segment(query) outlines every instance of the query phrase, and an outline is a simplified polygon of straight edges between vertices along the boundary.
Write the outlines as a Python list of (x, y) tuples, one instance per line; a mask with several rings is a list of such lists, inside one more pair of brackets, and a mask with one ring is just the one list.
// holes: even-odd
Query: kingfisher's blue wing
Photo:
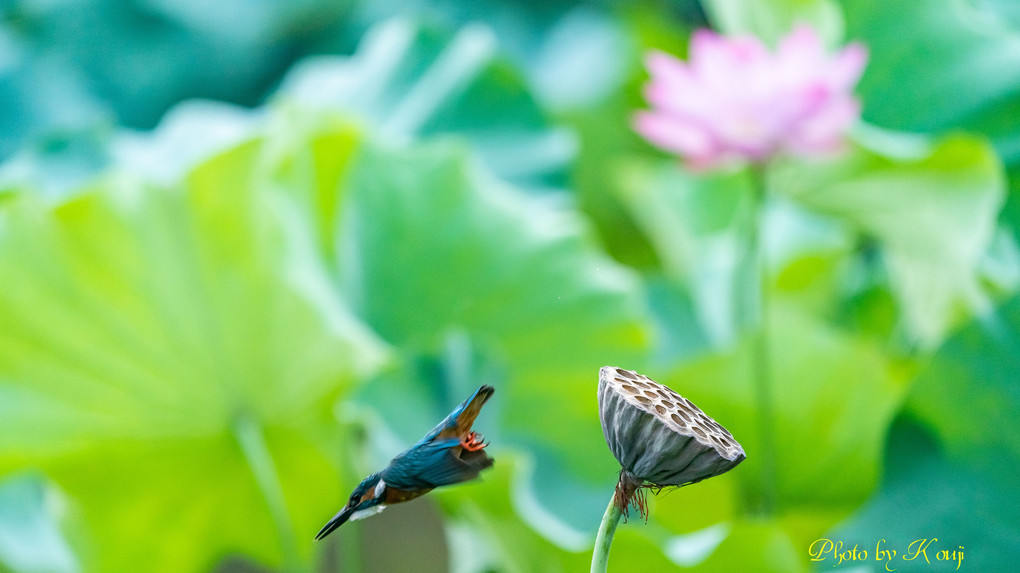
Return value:
[(481, 408), (494, 392), (494, 388), (487, 385), (482, 385), (469, 398), (455, 408), (451, 413), (415, 445), (418, 446), (438, 438), (461, 437), (469, 431)]
[(396, 457), (380, 475), (389, 487), (407, 491), (427, 489), (474, 479), (480, 471), (491, 466), (493, 462), (483, 451), (468, 451), (460, 448), (461, 440), (467, 436), (482, 407), (495, 391), (491, 386), (482, 385), (469, 398), (459, 405), (441, 422), (416, 444)]
[(389, 487), (406, 491), (413, 491), (458, 483), (478, 477), (479, 472), (491, 466), (494, 462), (481, 450), (471, 452), (458, 448), (460, 441), (457, 437), (435, 440), (421, 445), (417, 445), (397, 456), (380, 475)]

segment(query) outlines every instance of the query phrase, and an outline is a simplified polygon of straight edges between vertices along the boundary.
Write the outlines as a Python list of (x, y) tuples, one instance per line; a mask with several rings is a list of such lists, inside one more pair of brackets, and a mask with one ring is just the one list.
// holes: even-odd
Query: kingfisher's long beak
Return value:
[(319, 532), (315, 538), (316, 541), (320, 540), (339, 527), (347, 521), (357, 510), (359, 506), (346, 506), (330, 519), (324, 527)]

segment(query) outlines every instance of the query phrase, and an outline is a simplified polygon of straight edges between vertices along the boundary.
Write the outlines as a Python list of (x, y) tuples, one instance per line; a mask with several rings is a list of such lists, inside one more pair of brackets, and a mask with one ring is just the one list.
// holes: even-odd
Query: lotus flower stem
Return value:
[(774, 411), (772, 395), (771, 366), (768, 332), (768, 283), (766, 253), (764, 244), (765, 206), (767, 195), (766, 174), (764, 166), (752, 166), (750, 170), (753, 198), (748, 219), (746, 250), (743, 262), (743, 276), (741, 282), (748, 291), (744, 293), (743, 308), (745, 314), (742, 318), (743, 326), (752, 328), (751, 375), (758, 410), (757, 423), (762, 454), (760, 458), (762, 493), (760, 508), (764, 514), (772, 514), (776, 509), (776, 448), (774, 440)]
[(622, 514), (621, 505), (617, 499), (617, 493), (615, 490), (603, 518), (598, 531), (594, 549), (590, 573), (603, 573), (607, 571), (609, 553), (614, 534)]

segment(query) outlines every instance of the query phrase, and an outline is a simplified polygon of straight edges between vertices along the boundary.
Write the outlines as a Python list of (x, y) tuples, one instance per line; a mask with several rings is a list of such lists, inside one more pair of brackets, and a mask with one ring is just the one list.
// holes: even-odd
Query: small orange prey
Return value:
[(486, 447), (488, 444), (484, 442), (481, 436), (472, 431), (468, 433), (460, 443), (461, 447), (470, 452), (478, 451)]

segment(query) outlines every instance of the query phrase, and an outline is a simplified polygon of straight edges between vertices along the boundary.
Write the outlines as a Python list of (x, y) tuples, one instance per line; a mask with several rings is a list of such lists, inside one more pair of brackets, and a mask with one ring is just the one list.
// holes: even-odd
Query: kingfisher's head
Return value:
[(352, 492), (347, 503), (320, 531), (314, 539), (319, 540), (349, 520), (358, 520), (380, 512), (385, 508), (384, 499), (386, 485), (378, 472), (365, 478)]

